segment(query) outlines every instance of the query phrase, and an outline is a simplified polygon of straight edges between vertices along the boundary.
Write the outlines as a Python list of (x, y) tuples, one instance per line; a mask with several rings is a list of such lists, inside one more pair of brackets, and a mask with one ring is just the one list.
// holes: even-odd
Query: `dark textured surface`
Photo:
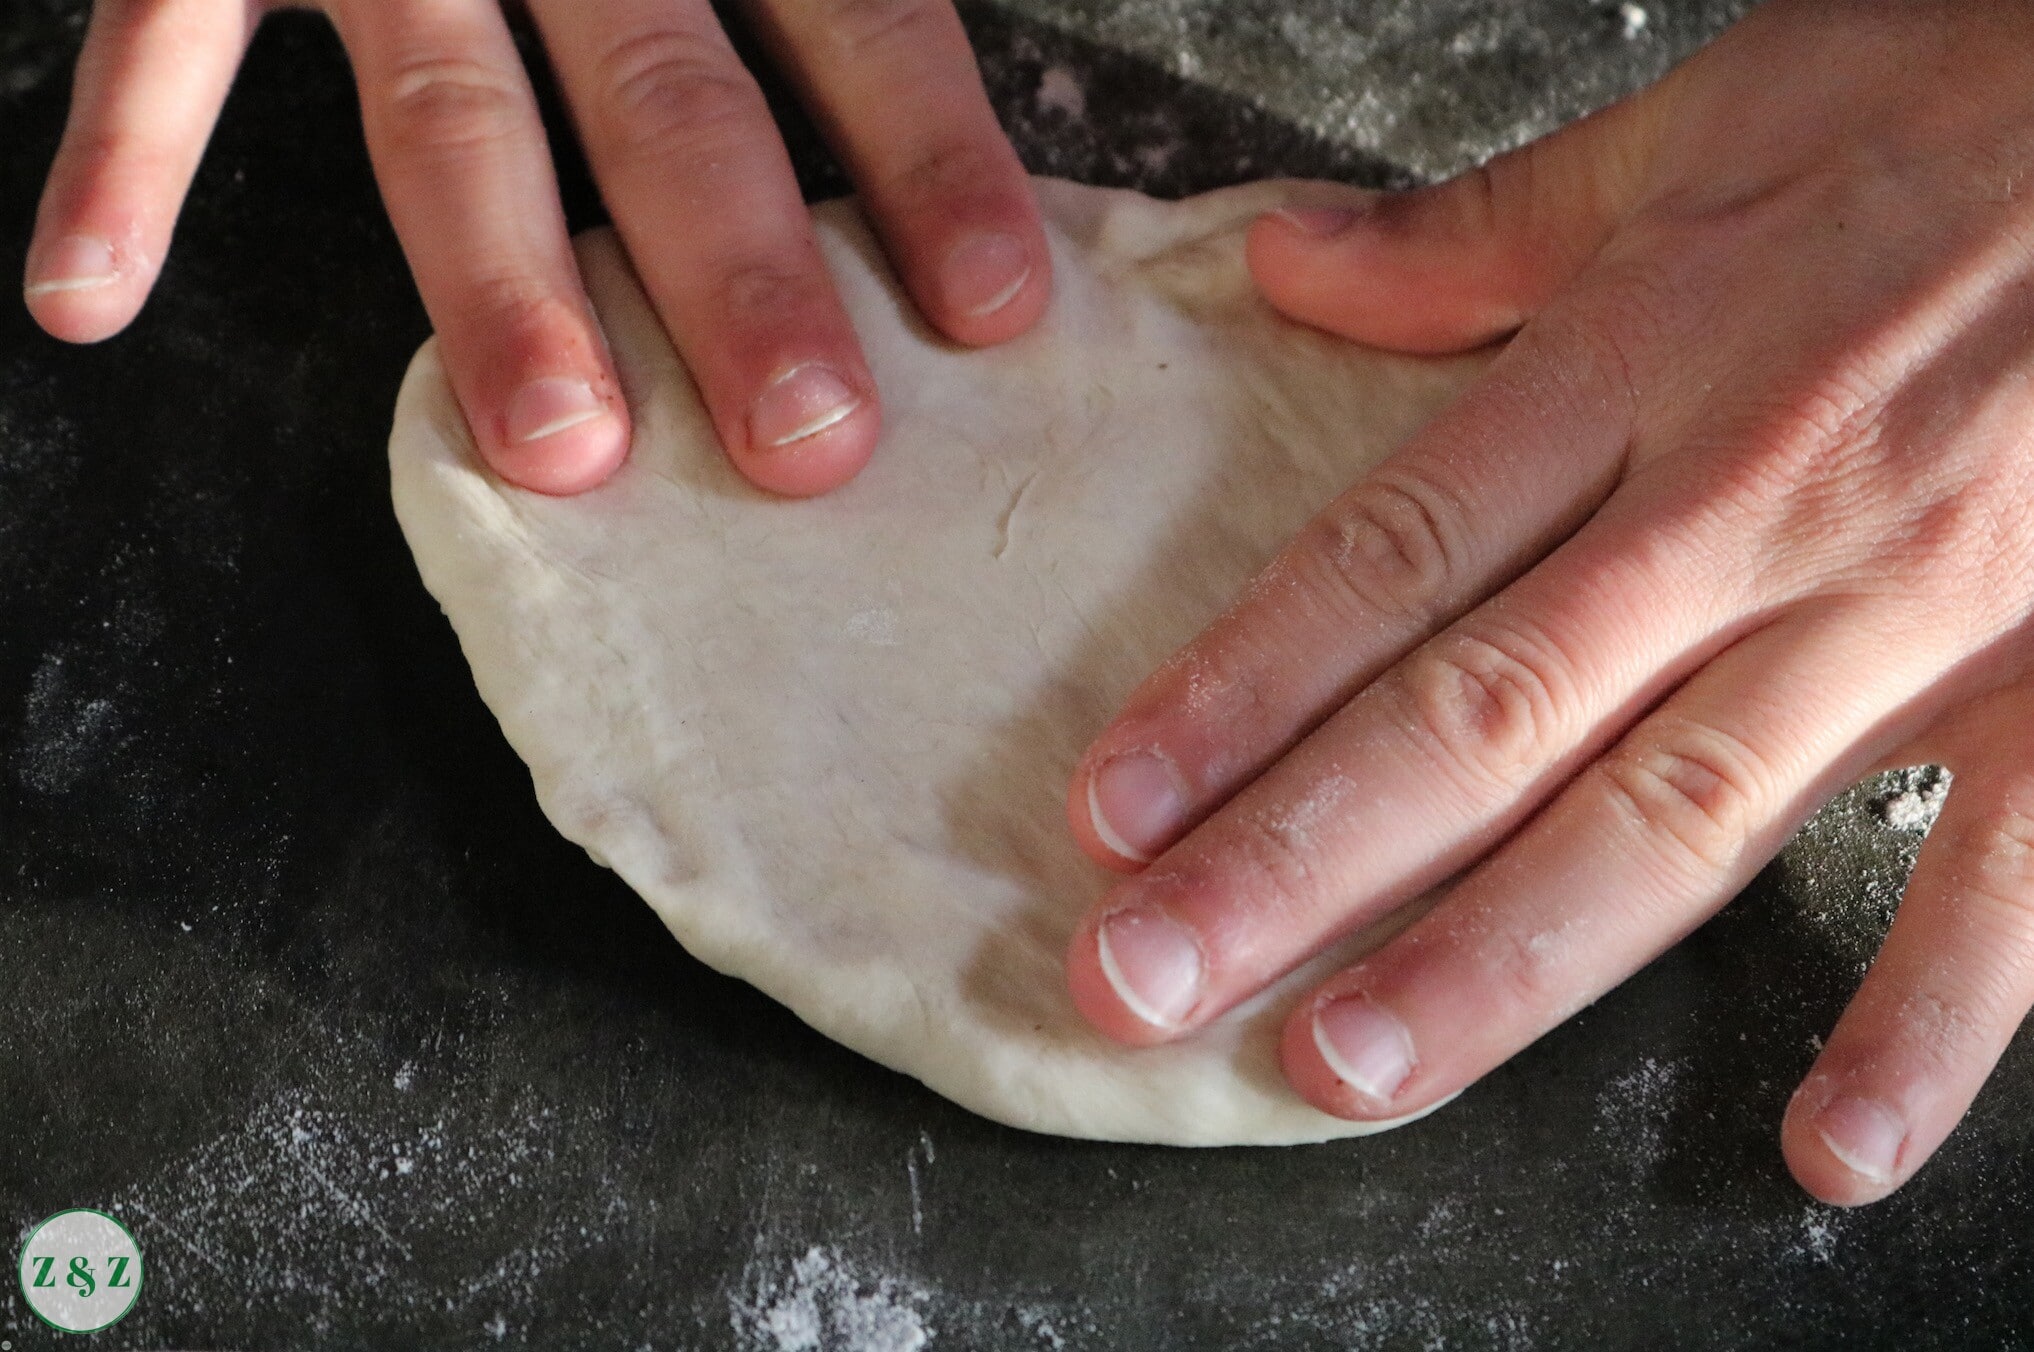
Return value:
[[(1774, 1140), (1781, 1105), (1855, 982), (1914, 845), (1851, 800), (1826, 815), (1752, 891), (1678, 950), (1428, 1121), (1380, 1138), (1296, 1150), (1187, 1152), (1063, 1142), (994, 1127), (830, 1044), (754, 993), (689, 961), (636, 899), (548, 829), (411, 565), (387, 506), (383, 443), (397, 378), (426, 329), (370, 184), (339, 52), (320, 21), (297, 15), (266, 30), (204, 167), (160, 291), (131, 333), (92, 350), (64, 349), (0, 304), (0, 1187), (6, 1247), (52, 1210), (100, 1205), (130, 1219), (153, 1267), (139, 1307), (102, 1347), (787, 1346), (809, 1313), (837, 1348), (918, 1330), (943, 1348), (2034, 1344), (2034, 1058), (2024, 1036), (1943, 1155), (1892, 1202), (1853, 1214), (1812, 1205), (1784, 1175)], [(972, 10), (999, 102), (1036, 167), (1177, 192), (1262, 172), (1337, 172), (1376, 182), (1418, 173), (1418, 163), (1295, 128), (1231, 96), (997, 10)], [(60, 127), (77, 4), (19, 0), (0, 19), (0, 272), (17, 272), (39, 179)], [(0, 1352), (54, 1345), (9, 1286), (0, 1291)], [(1039, 93), (1053, 69), (1076, 78), (1087, 116)]]
[(1007, 7), (1257, 106), (1278, 119), (1337, 144), (1367, 152), (1422, 178), (1443, 176), (1538, 135), (1659, 77), (1676, 60), (1751, 7), (1750, 0), (1557, 0), (1506, 3), (1487, 0), (1191, 0), (1003, 0)]

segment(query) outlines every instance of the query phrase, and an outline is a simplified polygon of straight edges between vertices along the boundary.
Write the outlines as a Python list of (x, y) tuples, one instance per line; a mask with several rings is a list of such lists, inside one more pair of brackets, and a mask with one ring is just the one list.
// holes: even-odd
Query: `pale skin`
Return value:
[[(786, 151), (762, 96), (705, 0), (528, 0), (613, 220), (669, 333), (689, 364), (732, 462), (757, 486), (793, 497), (826, 491), (850, 479), (869, 459), (880, 433), (880, 395), (821, 260)], [(598, 485), (623, 461), (629, 414), (575, 265), (537, 105), (498, 0), (322, 0), (353, 63), (374, 168), (480, 452), (503, 478), (539, 492), (573, 493)], [(989, 108), (965, 33), (947, 0), (753, 0), (753, 22), (854, 178), (893, 262), (926, 321), (959, 344), (994, 344), (1030, 328), (1050, 298), (1050, 265), (1027, 177)], [(97, 0), (78, 66), (70, 119), (46, 187), (26, 265), (25, 297), (37, 320), (54, 336), (83, 343), (111, 336), (133, 320), (158, 274), (183, 197), (254, 27), (273, 4), (258, 0)]]
[[(1134, 1045), (1185, 1038), (1339, 936), (1444, 882), (1433, 912), (1293, 1007), (1281, 1050), (1294, 1090), (1329, 1113), (1369, 1120), (1416, 1112), (1465, 1087), (1681, 938), (1730, 899), (1820, 802), (1877, 765), (1942, 761), (1957, 778), (1881, 953), (1787, 1110), (1781, 1144), (1794, 1175), (1817, 1198), (1857, 1205), (1900, 1187), (1959, 1120), (2034, 1000), (2034, 100), (2034, 15), (2013, 4), (1774, 0), (1655, 88), (1447, 185), (1375, 200), (1360, 214), (1267, 217), (1251, 233), (1251, 268), (1269, 300), (1294, 318), (1383, 348), (1444, 353), (1510, 340), (1478, 385), (1293, 540), (1231, 610), (1137, 690), (1076, 768), (1067, 815), (1084, 850), (1125, 875), (1081, 924), (1068, 955), (1073, 1000), (1102, 1033)], [(377, 168), (485, 455), (509, 479), (551, 492), (597, 484), (624, 452), (627, 418), (572, 271), (533, 107), (481, 0), (334, 5), (359, 73)], [(876, 437), (875, 393), (822, 275), (775, 136), (721, 86), (695, 100), (665, 87), (615, 101), (618, 42), (584, 14), (656, 27), (684, 8), (672, 0), (533, 5), (616, 219), (739, 467), (777, 492), (823, 492), (858, 469)], [(758, 3), (874, 207), (910, 293), (938, 328), (971, 344), (1014, 337), (1044, 308), (1049, 284), (1035, 214), (943, 5)], [(47, 328), (82, 340), (115, 331), (138, 307), (254, 10), (220, 43), (206, 0), (102, 5), (28, 266), (32, 305)], [(773, 375), (818, 361), (854, 391), (850, 411), (779, 456), (749, 436), (755, 399)], [(930, 14), (888, 53), (887, 80), (841, 73), (781, 15)], [(514, 393), (560, 372), (598, 392), (601, 412), (534, 445), (514, 441)], [(985, 272), (949, 296), (941, 264), (976, 230), (1024, 240), (1026, 274), (1006, 297)], [(961, 136), (970, 173), (886, 195), (906, 145), (935, 132)], [(110, 242), (111, 276), (90, 286), (49, 286), (72, 233)], [(206, 58), (168, 66), (143, 49), (181, 39)], [(631, 135), (612, 119), (629, 107), (657, 115)], [(758, 240), (772, 264), (727, 268)], [(451, 25), (400, 31), (392, 13)], [(935, 128), (919, 98), (960, 116)]]
[(1186, 1037), (1332, 939), (1446, 881), (1433, 912), (1296, 1003), (1281, 1042), (1286, 1077), (1314, 1105), (1355, 1120), (1414, 1113), (1464, 1088), (1687, 934), (1737, 893), (1816, 806), (1876, 765), (1944, 761), (1957, 778), (1880, 954), (1785, 1113), (1781, 1147), (1804, 1188), (1835, 1204), (1875, 1201), (1908, 1179), (1960, 1119), (2034, 999), (2034, 152), (2034, 13), (2022, 6), (1774, 0), (1653, 89), (1454, 183), (1376, 201), (1366, 213), (1261, 220), (1250, 237), (1250, 264), (1265, 294), (1290, 316), (1367, 343), (1416, 352), (1458, 351), (1517, 332), (1478, 385), (1295, 539), (1237, 604), (1134, 694), (1076, 771), (1068, 817), (1090, 855), (1128, 873), (1081, 924), (1068, 959), (1075, 1003), (1102, 1032), (1133, 1045)]

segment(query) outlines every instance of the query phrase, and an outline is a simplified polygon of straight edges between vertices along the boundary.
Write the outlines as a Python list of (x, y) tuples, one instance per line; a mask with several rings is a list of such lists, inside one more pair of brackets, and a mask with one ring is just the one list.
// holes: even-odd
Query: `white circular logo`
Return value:
[(32, 1231), (22, 1249), (19, 1267), (20, 1286), (30, 1308), (41, 1320), (62, 1331), (85, 1334), (107, 1328), (129, 1313), (137, 1299), (143, 1282), (143, 1261), (137, 1242), (123, 1224), (104, 1212), (75, 1208), (49, 1217)]

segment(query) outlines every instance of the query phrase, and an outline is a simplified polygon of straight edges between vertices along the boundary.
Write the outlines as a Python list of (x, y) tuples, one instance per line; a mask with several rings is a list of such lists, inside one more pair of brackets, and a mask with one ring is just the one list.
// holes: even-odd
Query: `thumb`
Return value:
[(1259, 218), (1248, 236), (1248, 261), (1255, 280), (1271, 304), (1289, 317), (1360, 342), (1404, 352), (1439, 353), (1467, 350), (1503, 336), (1528, 320), (1588, 264), (1638, 199), (1650, 166), (1669, 91), (1662, 84), (1443, 183), (1402, 193), (1382, 193), (1353, 210), (1290, 209)]

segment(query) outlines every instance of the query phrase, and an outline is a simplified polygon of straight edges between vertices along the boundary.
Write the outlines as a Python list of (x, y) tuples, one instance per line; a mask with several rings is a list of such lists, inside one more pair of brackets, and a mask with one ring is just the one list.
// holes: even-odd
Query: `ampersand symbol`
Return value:
[(90, 1271), (88, 1259), (82, 1255), (71, 1259), (69, 1265), (69, 1274), (66, 1279), (68, 1284), (78, 1289), (81, 1297), (89, 1297), (96, 1287), (96, 1283)]

